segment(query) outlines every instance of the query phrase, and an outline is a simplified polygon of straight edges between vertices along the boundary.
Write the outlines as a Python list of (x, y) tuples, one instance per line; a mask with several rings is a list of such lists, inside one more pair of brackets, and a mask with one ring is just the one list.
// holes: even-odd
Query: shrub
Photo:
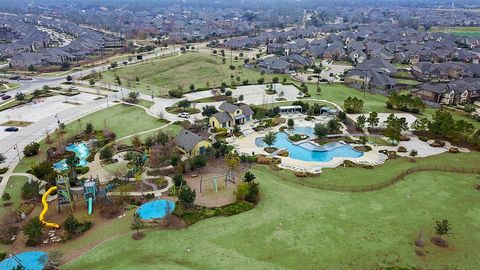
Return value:
[(77, 233), (78, 227), (79, 227), (79, 223), (77, 219), (72, 215), (69, 215), (66, 219), (63, 224), (63, 228), (65, 229), (68, 234), (69, 238), (70, 237)]
[(43, 234), (43, 229), (44, 225), (43, 224), (38, 218), (39, 217), (35, 217), (31, 219), (22, 227), (22, 229), (23, 233), (27, 236), (28, 240), (27, 241), (27, 245), (30, 246), (35, 246), (41, 243), (41, 237)]
[(4, 167), (6, 168), (0, 168), (0, 175), (3, 174), (5, 174), (8, 170), (8, 168)]
[(406, 153), (407, 151), (407, 149), (405, 147), (401, 146), (399, 148), (398, 146), (397, 152)]
[(113, 156), (113, 148), (109, 146), (107, 146), (103, 148), (100, 152), (100, 158), (103, 159), (111, 159)]
[(177, 98), (181, 98), (183, 94), (184, 93), (180, 90), (169, 90), (168, 93), (171, 96)]
[(9, 201), (11, 198), (10, 194), (6, 192), (4, 192), (4, 194), (2, 196), (2, 200), (5, 201)]
[(33, 181), (27, 181), (23, 186), (21, 190), (22, 198), (22, 199), (26, 200), (35, 198), (39, 197), (39, 182)]
[(23, 152), (26, 157), (30, 157), (35, 155), (39, 153), (40, 147), (39, 143), (35, 142), (33, 142), (24, 147)]

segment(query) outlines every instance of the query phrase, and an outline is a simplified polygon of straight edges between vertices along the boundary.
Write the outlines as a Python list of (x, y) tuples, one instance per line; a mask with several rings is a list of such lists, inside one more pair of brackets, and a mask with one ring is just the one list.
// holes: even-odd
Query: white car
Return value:
[(190, 114), (186, 112), (181, 112), (183, 113), (179, 113), (178, 116), (178, 117), (183, 118), (189, 118), (190, 116)]

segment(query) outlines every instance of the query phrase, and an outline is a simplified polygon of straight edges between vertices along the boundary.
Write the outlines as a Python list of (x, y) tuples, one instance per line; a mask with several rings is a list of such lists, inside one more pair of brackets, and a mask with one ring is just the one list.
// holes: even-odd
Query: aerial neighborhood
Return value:
[(0, 270), (98, 269), (363, 269), (414, 270), (479, 269), (480, 227), (480, 9), (478, 1), (352, 0), (322, 1), (258, 0), (188, 0), (0, 1)]

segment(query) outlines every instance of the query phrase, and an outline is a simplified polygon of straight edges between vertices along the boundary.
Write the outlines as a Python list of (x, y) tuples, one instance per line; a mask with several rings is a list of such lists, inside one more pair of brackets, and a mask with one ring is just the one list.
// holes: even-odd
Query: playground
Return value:
[(197, 195), (195, 202), (198, 205), (210, 207), (217, 207), (229, 204), (235, 202), (236, 199), (234, 193), (236, 191), (239, 181), (248, 170), (250, 166), (247, 164), (239, 164), (235, 169), (231, 171), (222, 159), (216, 159), (214, 160), (210, 160), (209, 165), (192, 174), (185, 174), (185, 179), (188, 185), (189, 186), (196, 191)]

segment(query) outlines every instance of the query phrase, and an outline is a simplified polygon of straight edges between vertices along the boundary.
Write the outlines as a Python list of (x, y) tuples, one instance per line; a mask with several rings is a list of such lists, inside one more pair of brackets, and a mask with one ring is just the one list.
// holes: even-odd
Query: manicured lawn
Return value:
[(305, 181), (305, 182), (330, 184), (350, 186), (375, 184), (384, 182), (396, 176), (409, 168), (424, 165), (436, 165), (452, 167), (479, 168), (478, 160), (480, 160), (480, 152), (472, 152), (466, 153), (454, 154), (446, 153), (423, 158), (417, 158), (416, 162), (412, 163), (409, 158), (400, 158), (393, 160), (387, 160), (386, 163), (380, 166), (376, 166), (372, 169), (344, 167), (340, 166), (336, 168), (324, 168), (323, 172), (320, 176), (314, 177), (301, 178), (295, 177), (291, 171), (287, 170), (280, 171), (279, 174), (284, 176), (292, 180)]
[[(236, 81), (237, 85), (241, 84), (242, 80), (247, 79), (252, 83), (257, 81), (262, 75), (258, 72), (253, 70), (249, 70), (243, 67), (243, 60), (234, 61), (233, 64), (237, 68), (233, 71), (229, 69), (230, 63), (229, 57), (226, 57), (226, 64), (222, 64), (221, 57), (217, 57), (206, 54), (193, 52), (191, 52), (178, 56), (174, 56), (163, 58), (159, 58), (139, 64), (134, 64), (119, 68), (113, 71), (109, 71), (103, 72), (103, 81), (111, 84), (115, 84), (115, 73), (120, 77), (123, 85), (130, 89), (147, 94), (152, 94), (152, 89), (155, 96), (167, 94), (168, 90), (182, 88), (184, 92), (189, 91), (189, 87), (192, 83), (197, 88), (205, 88), (208, 81), (211, 87), (219, 87), (222, 82), (225, 82), (228, 86), (232, 80), (231, 75), (234, 75), (233, 81), (238, 75), (241, 79), (240, 82)], [(267, 81), (271, 81), (272, 75), (267, 74), (264, 76)], [(137, 76), (140, 80), (137, 84), (136, 79)]]
[[(364, 112), (368, 112), (373, 111), (382, 112), (388, 110), (385, 106), (385, 102), (387, 101), (387, 97), (382, 95), (370, 93), (370, 92), (365, 93), (365, 98), (363, 91), (348, 87), (346, 85), (338, 83), (332, 84), (320, 84), (321, 92), (319, 95), (316, 91), (316, 84), (307, 84), (310, 93), (312, 98), (323, 99), (336, 103), (343, 107), (343, 103), (346, 98), (350, 96), (352, 97), (356, 97), (364, 101)], [(301, 83), (294, 83), (299, 86)]]
[(31, 122), (23, 121), (19, 121), (11, 120), (0, 124), (0, 126), (7, 126), (24, 127), (28, 126), (33, 123)]
[[(134, 242), (129, 235), (120, 237), (101, 245), (92, 252), (69, 265), (63, 269), (258, 269), (359, 269), (384, 269), (388, 267), (416, 267), (424, 269), (478, 269), (480, 265), (477, 252), (480, 239), (480, 210), (477, 206), (480, 198), (473, 185), (478, 182), (473, 175), (422, 173), (415, 174), (394, 186), (377, 192), (352, 194), (321, 191), (283, 182), (270, 174), (253, 170), (261, 187), (262, 200), (256, 208), (236, 216), (214, 218), (202, 221), (186, 229), (149, 232), (143, 240)], [(447, 238), (451, 247), (445, 250), (432, 245), (429, 240), (433, 235), (434, 222), (438, 219), (448, 219), (453, 225), (452, 235)], [(425, 234), (425, 257), (418, 257), (415, 253), (414, 239), (421, 228)]]
[(27, 180), (27, 177), (19, 176), (12, 176), (8, 181), (7, 186), (6, 184), (5, 192), (10, 194), (11, 198), (10, 202), (12, 202), (12, 205), (8, 207), (3, 206), (3, 200), (0, 209), (0, 217), (3, 217), (3, 215), (8, 209), (12, 210), (16, 210), (19, 206), (21, 201), (21, 189), (23, 185)]
[[(135, 106), (120, 104), (121, 105), (116, 105), (85, 116), (77, 120), (66, 125), (64, 138), (68, 138), (84, 130), (87, 123), (93, 123), (94, 129), (101, 130), (105, 128), (105, 127), (115, 133), (118, 139), (131, 134), (156, 128), (165, 125), (165, 123), (147, 115), (143, 109)], [(43, 139), (41, 143), (41, 154), (36, 156), (22, 159), (19, 165), (15, 168), (15, 172), (26, 172), (34, 163), (42, 161), (48, 147)], [(56, 134), (51, 135), (52, 140), (56, 140)]]

